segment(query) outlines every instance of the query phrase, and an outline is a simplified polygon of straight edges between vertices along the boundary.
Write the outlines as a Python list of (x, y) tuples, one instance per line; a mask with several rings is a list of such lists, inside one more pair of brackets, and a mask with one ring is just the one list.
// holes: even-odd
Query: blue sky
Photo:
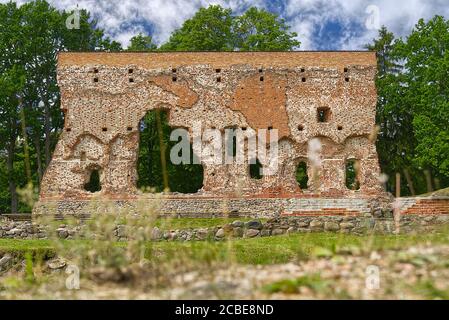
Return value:
[[(377, 33), (376, 26), (385, 25), (398, 36), (406, 36), (420, 18), (428, 19), (437, 14), (442, 15), (449, 19), (449, 0), (315, 0), (276, 0), (272, 1), (264, 0), (218, 0), (214, 1), (202, 0), (49, 0), (56, 8), (69, 10), (74, 9), (77, 5), (90, 11), (98, 21), (98, 25), (105, 30), (106, 34), (126, 46), (132, 36), (140, 32), (151, 34), (156, 42), (160, 44), (167, 40), (171, 32), (182, 25), (183, 21), (189, 18), (202, 6), (207, 6), (211, 4), (218, 4), (231, 9), (237, 14), (244, 11), (251, 6), (263, 8), (278, 14), (287, 21), (293, 31), (298, 32), (298, 38), (301, 42), (300, 50), (361, 50)], [(18, 0), (19, 5), (27, 0)], [(0, 0), (1, 3), (9, 0)]]

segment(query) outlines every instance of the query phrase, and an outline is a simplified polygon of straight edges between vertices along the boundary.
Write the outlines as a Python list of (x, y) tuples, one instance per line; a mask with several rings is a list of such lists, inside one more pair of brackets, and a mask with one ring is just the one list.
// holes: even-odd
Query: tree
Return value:
[(17, 212), (18, 208), (18, 200), (16, 191), (17, 183), (17, 177), (15, 174), (15, 165), (16, 145), (19, 132), (19, 95), (23, 88), (25, 80), (25, 71), (22, 66), (24, 58), (24, 50), (23, 45), (25, 40), (20, 31), (20, 22), (22, 18), (22, 14), (15, 4), (11, 2), (0, 6), (0, 44), (0, 130), (1, 136), (5, 138), (6, 168), (6, 174), (8, 178), (8, 186), (10, 197), (10, 208), (12, 212)]
[(200, 8), (198, 12), (190, 19), (186, 20), (183, 25), (172, 34), (168, 42), (161, 46), (161, 50), (174, 51), (283, 51), (292, 50), (300, 45), (300, 41), (296, 40), (297, 34), (293, 32), (289, 32), (290, 27), (285, 22), (276, 15), (264, 10), (251, 7), (242, 16), (232, 16), (232, 9), (225, 9), (218, 5), (212, 5), (206, 8)]
[(137, 34), (139, 35), (133, 36), (130, 40), (130, 44), (127, 49), (129, 51), (154, 51), (157, 49), (157, 45), (152, 42), (152, 37), (150, 36), (145, 36), (141, 33)]
[(185, 21), (181, 28), (174, 31), (168, 42), (161, 47), (162, 50), (171, 51), (229, 51), (233, 49), (231, 31), (233, 18), (231, 9), (225, 9), (218, 5), (212, 5), (207, 8), (200, 8), (192, 18)]
[[(402, 84), (403, 82), (402, 65), (398, 62), (402, 59), (398, 54), (396, 49), (398, 41), (393, 34), (383, 25), (378, 34), (378, 38), (373, 40), (373, 43), (366, 46), (366, 48), (377, 52), (378, 71), (376, 81), (378, 96), (376, 115), (376, 121), (380, 126), (380, 130), (377, 143), (377, 147), (382, 171), (390, 177), (388, 187), (389, 191), (393, 190), (395, 183), (395, 172), (404, 172), (411, 194), (415, 193), (414, 182), (410, 179), (411, 173), (415, 173), (416, 169), (412, 162), (414, 156), (415, 142), (412, 123), (413, 117), (412, 111), (403, 95), (404, 88)], [(401, 194), (408, 192), (406, 188)]]
[(400, 172), (404, 174), (409, 190), (403, 189), (401, 193), (423, 193), (432, 189), (432, 181), (428, 179), (431, 172), (434, 176), (436, 181), (440, 181), (446, 186), (449, 182), (449, 152), (448, 119), (449, 109), (448, 98), (449, 92), (447, 83), (448, 69), (448, 22), (441, 17), (437, 16), (427, 23), (420, 20), (411, 34), (406, 40), (396, 39), (384, 26), (379, 32), (379, 37), (372, 42), (367, 48), (378, 52), (378, 72), (376, 83), (378, 92), (377, 115), (377, 120), (381, 128), (377, 145), (382, 170), (390, 176), (389, 190), (393, 189), (395, 172)]
[(289, 32), (290, 27), (286, 24), (284, 19), (280, 19), (277, 15), (273, 14), (262, 9), (251, 7), (242, 15), (234, 18), (232, 27), (234, 42), (234, 50), (245, 51), (287, 51), (299, 47), (300, 43), (296, 38), (298, 34)]
[(406, 88), (406, 98), (409, 102), (414, 112), (413, 127), (417, 141), (415, 163), (424, 167), (430, 167), (434, 172), (449, 178), (449, 84), (448, 80), (449, 74), (449, 20), (445, 20), (443, 16), (436, 16), (426, 23), (423, 19), (419, 20), (415, 28), (405, 42), (400, 42), (397, 49), (405, 59), (404, 84)]
[(121, 44), (104, 36), (104, 32), (96, 27), (96, 23), (85, 10), (80, 10), (80, 24), (78, 29), (68, 29), (65, 22), (72, 12), (58, 11), (44, 0), (30, 1), (19, 7), (13, 2), (0, 5), (0, 130), (6, 141), (0, 144), (1, 170), (8, 178), (9, 200), (0, 199), (1, 204), (9, 202), (8, 207), (0, 207), (2, 211), (31, 210), (17, 200), (16, 187), (23, 187), (29, 180), (31, 171), (31, 179), (35, 185), (39, 184), (46, 166), (50, 161), (52, 152), (63, 124), (63, 119), (60, 107), (60, 97), (56, 79), (57, 52), (68, 50), (81, 50), (86, 51), (97, 50), (116, 51), (121, 50)]
[[(63, 26), (62, 31), (61, 38), (63, 46), (63, 50), (78, 51), (108, 51), (113, 52), (122, 50), (121, 44), (105, 36), (104, 31), (97, 26), (97, 20), (91, 18), (90, 13), (85, 9), (79, 10), (79, 28), (70, 29)], [(60, 25), (66, 26), (66, 21), (73, 15), (73, 11), (63, 11), (60, 12), (62, 20)]]

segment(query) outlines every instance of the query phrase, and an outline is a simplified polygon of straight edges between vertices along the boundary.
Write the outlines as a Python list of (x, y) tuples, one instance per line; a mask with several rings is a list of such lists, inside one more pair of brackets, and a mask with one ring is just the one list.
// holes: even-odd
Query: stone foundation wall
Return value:
[[(449, 215), (415, 215), (409, 214), (402, 216), (397, 224), (392, 217), (382, 218), (346, 216), (342, 217), (336, 216), (322, 216), (284, 217), (274, 218), (263, 221), (257, 219), (245, 222), (239, 220), (223, 225), (207, 228), (167, 230), (162, 230), (157, 227), (151, 228), (147, 238), (156, 241), (175, 241), (209, 240), (218, 241), (228, 238), (249, 238), (280, 235), (284, 234), (318, 232), (332, 232), (361, 235), (370, 233), (383, 234), (432, 232), (445, 225), (449, 225)], [(19, 239), (47, 239), (48, 235), (45, 227), (29, 221), (6, 221), (0, 221), (0, 238)], [(57, 238), (66, 239), (83, 238), (87, 227), (85, 223), (72, 227), (62, 223), (54, 230)], [(128, 225), (116, 224), (114, 231), (114, 236), (119, 241), (129, 240), (136, 231)]]
[(59, 200), (40, 202), (35, 206), (33, 212), (36, 217), (44, 215), (52, 214), (62, 218), (64, 216), (89, 217), (92, 212), (100, 213), (105, 212), (119, 214), (123, 212), (129, 213), (142, 214), (142, 211), (155, 212), (161, 216), (182, 217), (213, 217), (226, 216), (264, 218), (272, 218), (281, 215), (291, 216), (306, 215), (369, 215), (376, 210), (388, 207), (389, 199), (378, 200), (374, 201), (369, 198), (320, 198), (316, 197), (302, 198), (277, 197), (267, 198), (220, 198), (193, 196), (188, 195), (176, 198), (144, 197), (139, 199), (121, 200), (103, 200), (99, 201), (85, 200)]

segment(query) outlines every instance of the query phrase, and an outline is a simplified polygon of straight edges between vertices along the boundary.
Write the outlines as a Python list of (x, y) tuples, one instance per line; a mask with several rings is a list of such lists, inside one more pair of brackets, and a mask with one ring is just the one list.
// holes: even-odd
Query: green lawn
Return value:
[[(282, 263), (304, 259), (317, 255), (326, 256), (344, 250), (349, 250), (361, 252), (384, 249), (403, 248), (411, 245), (422, 244), (449, 244), (449, 236), (447, 232), (437, 234), (405, 235), (387, 235), (365, 236), (346, 235), (333, 233), (321, 233), (299, 234), (248, 239), (238, 239), (220, 242), (195, 241), (189, 242), (148, 242), (146, 256), (151, 259), (168, 261), (173, 258), (177, 259), (181, 257), (198, 261), (227, 261), (232, 260), (239, 263), (248, 264), (265, 264)], [(36, 254), (47, 256), (51, 256), (55, 254), (54, 248), (50, 240), (22, 240), (0, 239), (0, 253), (10, 252), (16, 254), (23, 254), (30, 251)], [(86, 240), (65, 240), (63, 244), (69, 248), (81, 242), (88, 247), (92, 241)], [(115, 246), (122, 247), (126, 246), (126, 242), (117, 242)]]
[(446, 189), (442, 189), (427, 193), (420, 195), (421, 196), (428, 196), (432, 195), (439, 196), (449, 196), (449, 188), (444, 188)]

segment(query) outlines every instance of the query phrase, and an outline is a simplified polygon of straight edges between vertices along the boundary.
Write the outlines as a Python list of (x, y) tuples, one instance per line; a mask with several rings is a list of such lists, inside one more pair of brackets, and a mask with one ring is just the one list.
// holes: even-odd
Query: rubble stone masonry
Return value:
[[(380, 172), (375, 144), (375, 109), (377, 97), (375, 85), (376, 57), (374, 52), (244, 52), (72, 53), (63, 52), (58, 57), (58, 82), (61, 92), (61, 107), (65, 115), (64, 129), (42, 182), (39, 202), (35, 206), (33, 214), (93, 214), (90, 204), (96, 201), (107, 202), (117, 209), (125, 207), (138, 211), (142, 203), (156, 207), (163, 213), (198, 215), (207, 214), (241, 213), (249, 216), (292, 215), (348, 215), (369, 214), (373, 209), (373, 203), (387, 196), (378, 180)], [(203, 163), (204, 175), (203, 188), (194, 194), (167, 194), (159, 195), (141, 192), (136, 188), (139, 133), (139, 122), (147, 112), (156, 109), (168, 110), (170, 127), (192, 129), (194, 121), (201, 121), (202, 129), (213, 128), (220, 129), (223, 135), (226, 128), (277, 129), (279, 141), (279, 169), (275, 175), (265, 176), (259, 180), (250, 178), (249, 163), (214, 165)], [(357, 178), (360, 184), (359, 190), (350, 190), (345, 186), (347, 160), (357, 160), (359, 165)], [(321, 147), (317, 182), (310, 167), (309, 141), (314, 138), (319, 139)], [(309, 187), (301, 190), (296, 180), (296, 168), (301, 161), (308, 165)], [(92, 193), (83, 189), (94, 170), (99, 170), (101, 191)]]

